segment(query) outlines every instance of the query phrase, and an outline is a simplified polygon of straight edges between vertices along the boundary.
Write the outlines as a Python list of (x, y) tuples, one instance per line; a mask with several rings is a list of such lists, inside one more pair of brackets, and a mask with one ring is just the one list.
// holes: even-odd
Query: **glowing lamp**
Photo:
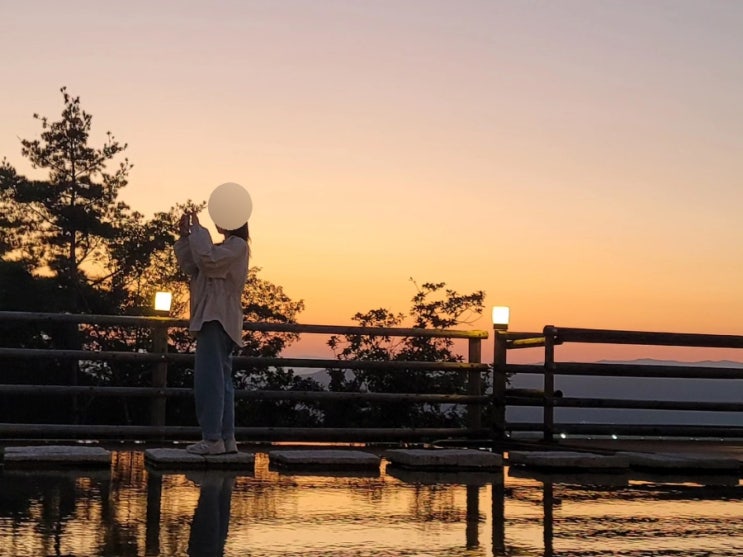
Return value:
[(492, 309), (492, 317), (493, 325), (495, 329), (504, 330), (508, 329), (510, 313), (510, 308), (506, 306), (494, 306)]
[(154, 306), (155, 310), (163, 312), (169, 312), (171, 308), (172, 294), (169, 292), (158, 291), (155, 295), (155, 299)]

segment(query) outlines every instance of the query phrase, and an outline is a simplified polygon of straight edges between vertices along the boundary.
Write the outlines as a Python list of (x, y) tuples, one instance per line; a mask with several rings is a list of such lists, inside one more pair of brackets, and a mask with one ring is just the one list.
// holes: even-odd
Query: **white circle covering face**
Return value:
[(242, 226), (248, 221), (252, 211), (252, 201), (250, 196), (246, 189), (237, 183), (228, 182), (220, 185), (212, 192), (208, 201), (208, 212), (214, 223), (219, 227), (225, 230), (234, 230)]

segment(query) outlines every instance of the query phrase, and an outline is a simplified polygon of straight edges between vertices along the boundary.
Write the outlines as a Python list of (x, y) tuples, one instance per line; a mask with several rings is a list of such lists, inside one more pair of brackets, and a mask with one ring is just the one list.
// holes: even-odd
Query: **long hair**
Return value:
[(248, 256), (250, 256), (250, 240), (249, 227), (247, 222), (237, 229), (231, 230), (226, 230), (228, 236), (236, 236), (242, 238), (248, 245)]

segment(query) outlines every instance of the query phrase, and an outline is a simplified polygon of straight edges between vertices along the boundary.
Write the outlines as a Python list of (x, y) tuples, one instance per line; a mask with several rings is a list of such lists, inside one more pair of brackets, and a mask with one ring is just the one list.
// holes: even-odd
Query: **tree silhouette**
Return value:
[(127, 205), (117, 199), (120, 191), (126, 184), (130, 166), (128, 159), (119, 162), (118, 166), (112, 173), (106, 169), (128, 146), (119, 143), (110, 132), (106, 132), (106, 140), (102, 147), (94, 148), (89, 145), (92, 116), (81, 108), (79, 97), (72, 97), (63, 86), (61, 90), (64, 104), (61, 119), (56, 122), (34, 113), (34, 118), (40, 121), (42, 130), (39, 139), (23, 139), (21, 152), (34, 168), (48, 172), (47, 180), (31, 180), (21, 176), (4, 160), (0, 180), (3, 189), (15, 203), (22, 204), (24, 211), (15, 214), (8, 224), (23, 236), (19, 247), (21, 259), (34, 271), (44, 270), (55, 275), (68, 296), (68, 310), (73, 311), (91, 310), (87, 287), (93, 284), (88, 270), (104, 260), (109, 243), (121, 236), (124, 225), (131, 219)]
[[(35, 169), (48, 173), (45, 181), (24, 177), (4, 158), (0, 165), (0, 284), (5, 285), (0, 299), (0, 310), (57, 311), (129, 315), (149, 315), (155, 290), (168, 289), (174, 294), (173, 316), (187, 316), (188, 280), (179, 270), (172, 250), (178, 218), (185, 211), (201, 211), (206, 204), (189, 200), (156, 213), (149, 220), (119, 199), (133, 165), (122, 155), (127, 147), (108, 132), (102, 147), (89, 146), (93, 117), (82, 109), (79, 97), (72, 96), (62, 87), (63, 108), (60, 120), (54, 121), (34, 113), (42, 128), (38, 139), (21, 139), (21, 153)], [(72, 324), (46, 325), (42, 331), (38, 326), (0, 327), (0, 342), (6, 346), (128, 351), (152, 349), (152, 332), (146, 327), (79, 326)], [(152, 366), (125, 362), (79, 362), (71, 360), (62, 363), (46, 362), (42, 365), (19, 361), (5, 377), (12, 382), (141, 386), (148, 383)], [(290, 299), (282, 288), (258, 277), (258, 269), (253, 268), (243, 297), (246, 319), (282, 322), (294, 321), (305, 305)], [(79, 405), (72, 405), (74, 421), (98, 420), (143, 423), (148, 415), (146, 399), (97, 400), (88, 397)], [(276, 356), (299, 337), (291, 334), (246, 333), (244, 355)], [(255, 370), (237, 370), (238, 387), (262, 383), (277, 388), (288, 388), (296, 383), (292, 370)], [(177, 422), (193, 422), (192, 402), (175, 400), (168, 404), (169, 416)], [(171, 330), (168, 350), (175, 352), (193, 351), (194, 341), (186, 331)], [(168, 378), (171, 386), (191, 386), (191, 370), (185, 365), (171, 365)], [(21, 401), (8, 401), (2, 412), (16, 415), (29, 405)], [(54, 421), (61, 421), (60, 415), (54, 414)]]
[[(465, 393), (466, 375), (460, 372), (407, 370), (350, 370), (342, 368), (342, 360), (405, 361), (455, 362), (464, 360), (462, 356), (456, 353), (452, 339), (425, 337), (405, 337), (396, 339), (391, 337), (353, 334), (331, 337), (328, 344), (339, 360), (339, 368), (328, 370), (331, 377), (330, 390), (411, 393)], [(335, 403), (324, 407), (326, 419), (329, 425), (385, 426), (389, 427), (460, 426), (462, 418), (461, 409), (425, 403), (410, 404), (406, 402), (378, 404), (360, 404), (355, 403)], [(466, 323), (468, 316), (482, 314), (485, 293), (481, 291), (462, 295), (440, 283), (422, 283), (413, 297), (409, 315), (413, 320), (412, 327), (426, 329), (451, 329)], [(352, 318), (362, 327), (402, 327), (407, 315), (380, 308), (357, 314)]]

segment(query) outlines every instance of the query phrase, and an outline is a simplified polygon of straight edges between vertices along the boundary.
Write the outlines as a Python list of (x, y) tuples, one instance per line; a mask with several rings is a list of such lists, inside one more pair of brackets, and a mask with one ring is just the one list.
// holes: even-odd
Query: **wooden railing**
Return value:
[[(570, 397), (570, 393), (555, 391), (555, 378), (559, 376), (590, 376), (620, 378), (647, 378), (725, 380), (733, 392), (743, 393), (743, 364), (739, 367), (720, 367), (700, 366), (557, 362), (555, 355), (555, 346), (568, 343), (617, 344), (655, 346), (743, 349), (743, 336), (565, 328), (549, 325), (540, 333), (513, 333), (495, 330), (495, 337), (493, 433), (496, 440), (506, 440), (512, 432), (541, 431), (544, 440), (551, 441), (555, 435), (616, 435), (621, 436), (743, 438), (743, 402), (712, 402)], [(555, 408), (645, 409), (650, 410), (693, 412), (705, 411), (738, 413), (737, 425), (669, 425), (597, 423), (555, 423)], [(507, 379), (514, 374), (535, 374), (543, 376), (543, 388), (538, 393), (530, 392), (519, 393), (517, 389), (506, 390)], [(507, 423), (506, 406), (530, 406), (543, 408), (542, 422), (524, 423)], [(544, 365), (509, 364), (507, 354), (511, 349), (543, 348)]]
[[(482, 426), (482, 413), (491, 398), (480, 391), (484, 376), (490, 368), (481, 361), (481, 344), (488, 336), (487, 331), (477, 331), (313, 325), (245, 322), (244, 330), (301, 334), (354, 335), (464, 339), (468, 342), (468, 362), (388, 361), (267, 357), (234, 357), (234, 366), (367, 370), (381, 370), (389, 374), (405, 370), (458, 372), (467, 374), (467, 394), (256, 390), (236, 390), (235, 397), (246, 399), (311, 401), (334, 401), (347, 400), (377, 402), (443, 403), (467, 405), (466, 427), (428, 428), (238, 427), (236, 434), (241, 440), (350, 441), (391, 440), (413, 440), (450, 437), (477, 438), (489, 437), (489, 430)], [(167, 351), (169, 329), (187, 327), (188, 321), (161, 317), (90, 315), (17, 312), (0, 312), (0, 323), (28, 322), (38, 325), (53, 324), (89, 325), (150, 328), (152, 336), (152, 352), (134, 352), (0, 347), (0, 366), (5, 367), (9, 358), (148, 363), (152, 365), (151, 384), (147, 386), (117, 386), (4, 384), (0, 370), (0, 395), (26, 396), (45, 395), (116, 397), (147, 397), (151, 399), (149, 425), (133, 425), (0, 423), (0, 437), (55, 438), (109, 438), (120, 439), (143, 438), (196, 438), (200, 432), (196, 426), (166, 425), (166, 403), (170, 397), (192, 396), (192, 389), (168, 387), (168, 363), (193, 363), (194, 353), (171, 353)]]
[[(467, 341), (468, 362), (384, 361), (301, 358), (235, 357), (235, 366), (364, 370), (394, 373), (405, 370), (458, 372), (467, 374), (466, 393), (345, 392), (281, 390), (236, 390), (236, 398), (256, 400), (285, 400), (307, 402), (354, 401), (380, 403), (398, 402), (467, 405), (466, 422), (463, 427), (237, 427), (240, 440), (352, 441), (445, 439), (449, 438), (504, 442), (518, 432), (538, 432), (548, 442), (558, 435), (611, 435), (661, 437), (665, 436), (743, 438), (743, 402), (714, 402), (575, 397), (555, 389), (556, 376), (590, 376), (620, 378), (710, 379), (730, 382), (731, 389), (740, 389), (743, 367), (726, 368), (703, 366), (557, 362), (554, 347), (568, 343), (586, 343), (743, 349), (743, 336), (665, 333), (547, 327), (539, 334), (495, 330), (492, 393), (482, 393), (483, 377), (491, 367), (482, 361), (482, 341), (488, 337), (487, 331), (473, 331), (245, 322), (244, 330), (299, 334), (356, 335), (463, 339)], [(168, 353), (167, 331), (187, 327), (187, 321), (162, 317), (87, 315), (16, 312), (0, 312), (0, 324), (19, 323), (143, 327), (151, 330), (151, 351), (145, 352), (0, 347), (0, 396), (27, 397), (31, 405), (35, 395), (57, 395), (69, 397), (149, 397), (149, 423), (142, 425), (56, 423), (0, 423), (0, 438), (16, 437), (39, 438), (180, 439), (197, 437), (198, 427), (166, 424), (166, 407), (168, 399), (192, 396), (192, 388), (168, 386), (168, 364), (193, 364), (193, 353)], [(148, 386), (125, 386), (3, 384), (2, 373), (10, 358), (41, 360), (129, 362), (151, 365), (151, 380)], [(737, 424), (720, 426), (703, 425), (600, 423), (555, 423), (555, 408), (566, 408), (728, 412), (741, 416)], [(541, 407), (543, 420), (535, 422), (508, 422), (506, 412), (507, 407)], [(507, 354), (516, 349), (540, 350), (544, 364), (509, 364)], [(537, 374), (543, 377), (542, 389), (510, 388), (508, 382), (513, 374)]]

